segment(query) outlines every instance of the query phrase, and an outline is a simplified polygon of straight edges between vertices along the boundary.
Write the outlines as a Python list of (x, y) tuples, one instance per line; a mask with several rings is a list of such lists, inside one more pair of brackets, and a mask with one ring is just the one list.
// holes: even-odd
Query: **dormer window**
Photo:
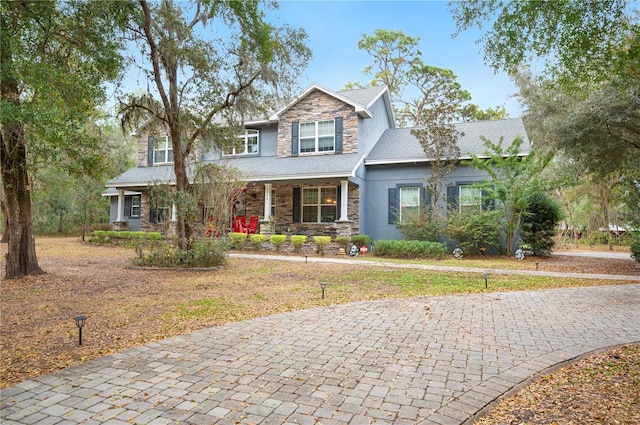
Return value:
[(335, 150), (335, 124), (334, 120), (325, 120), (327, 121), (308, 122), (299, 124), (300, 153), (308, 153), (327, 152)]
[(237, 139), (235, 141), (231, 146), (225, 147), (224, 152), (225, 155), (242, 155), (257, 154), (259, 146), (259, 131), (254, 129), (246, 129), (243, 134), (238, 135)]
[(160, 136), (157, 140), (154, 146), (153, 155), (153, 163), (155, 164), (172, 163), (174, 159), (173, 155), (173, 151), (172, 144), (168, 136)]

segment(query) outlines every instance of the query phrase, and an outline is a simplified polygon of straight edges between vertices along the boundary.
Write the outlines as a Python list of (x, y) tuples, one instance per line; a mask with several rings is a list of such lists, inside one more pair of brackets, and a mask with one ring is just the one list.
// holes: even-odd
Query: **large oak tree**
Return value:
[(120, 28), (128, 21), (132, 3), (124, 1), (96, 0), (25, 1), (4, 1), (0, 3), (0, 17), (2, 32), (0, 39), (0, 71), (1, 151), (0, 166), (7, 222), (8, 252), (6, 256), (6, 278), (42, 273), (37, 261), (32, 224), (32, 209), (30, 172), (42, 162), (64, 161), (73, 173), (95, 172), (103, 165), (99, 137), (94, 137), (88, 130), (98, 106), (104, 101), (104, 82), (115, 79), (122, 68)]
[(306, 65), (311, 54), (305, 44), (306, 32), (285, 26), (276, 27), (268, 22), (266, 12), (274, 4), (255, 1), (201, 0), (188, 3), (169, 0), (154, 1), (138, 0), (143, 17), (141, 24), (132, 21), (129, 31), (144, 55), (138, 65), (152, 80), (159, 102), (150, 95), (129, 97), (122, 105), (121, 114), (124, 123), (133, 126), (144, 122), (153, 132), (168, 132), (173, 150), (173, 168), (176, 180), (177, 231), (180, 249), (190, 249), (192, 231), (187, 211), (190, 207), (184, 200), (192, 199), (193, 188), (187, 173), (187, 163), (198, 147), (204, 144), (224, 145), (229, 139), (234, 139), (245, 118), (265, 117), (278, 98), (287, 96), (295, 85), (298, 75)]

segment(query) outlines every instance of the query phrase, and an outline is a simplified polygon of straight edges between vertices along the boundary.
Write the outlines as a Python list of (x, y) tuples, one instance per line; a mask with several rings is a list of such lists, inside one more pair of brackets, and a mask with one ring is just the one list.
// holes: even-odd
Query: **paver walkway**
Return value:
[(599, 349), (640, 340), (640, 284), (374, 301), (305, 310), (202, 330), (121, 352), (2, 389), (2, 424), (161, 424), (176, 423), (199, 424), (371, 424), (459, 424), (467, 421), (506, 392), (527, 382), (529, 378), (554, 366)]

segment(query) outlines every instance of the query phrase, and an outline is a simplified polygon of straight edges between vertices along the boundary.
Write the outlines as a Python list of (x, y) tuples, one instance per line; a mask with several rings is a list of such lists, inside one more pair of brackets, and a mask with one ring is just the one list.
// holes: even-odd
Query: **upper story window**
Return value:
[(303, 153), (310, 153), (334, 151), (335, 149), (335, 124), (334, 120), (325, 120), (327, 121), (308, 122), (299, 124), (300, 152)]
[(159, 137), (153, 147), (153, 163), (155, 164), (170, 163), (174, 160), (172, 144), (168, 136)]
[(239, 135), (235, 141), (229, 146), (225, 147), (224, 152), (225, 155), (238, 155), (257, 154), (259, 145), (259, 134), (258, 130), (250, 129), (246, 129), (244, 133)]

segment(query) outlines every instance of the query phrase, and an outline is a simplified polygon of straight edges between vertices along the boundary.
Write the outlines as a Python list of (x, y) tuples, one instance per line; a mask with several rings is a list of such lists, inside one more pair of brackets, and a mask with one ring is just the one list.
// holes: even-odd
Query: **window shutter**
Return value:
[(458, 208), (458, 188), (457, 184), (452, 186), (448, 186), (447, 189), (447, 197), (448, 209), (454, 210)]
[(152, 136), (149, 136), (148, 139), (148, 165), (153, 165), (154, 142), (154, 141)]
[(343, 118), (341, 117), (336, 117), (335, 120), (335, 153), (342, 153), (343, 149)]
[(388, 193), (388, 224), (394, 224), (398, 221), (397, 218), (398, 209), (397, 188), (389, 188)]
[(124, 200), (124, 216), (126, 217), (130, 217), (131, 210), (132, 204), (132, 197), (130, 196), (126, 196)]
[(298, 156), (299, 150), (299, 122), (295, 120), (292, 124), (292, 141), (291, 152), (292, 156)]
[(431, 208), (432, 195), (431, 194), (427, 189), (421, 185), (421, 207)]
[(301, 189), (298, 187), (293, 188), (293, 189), (293, 205), (292, 218), (292, 222), (297, 223), (301, 223)]

